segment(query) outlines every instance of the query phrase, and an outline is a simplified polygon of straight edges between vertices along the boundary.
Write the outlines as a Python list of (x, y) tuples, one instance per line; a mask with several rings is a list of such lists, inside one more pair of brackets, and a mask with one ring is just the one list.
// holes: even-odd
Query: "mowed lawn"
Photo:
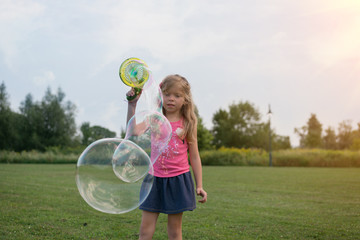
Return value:
[[(203, 167), (204, 186), (208, 193), (208, 203), (200, 205), (194, 212), (185, 212), (183, 220), (183, 239), (351, 239), (360, 239), (360, 168), (285, 168), (253, 167)], [(101, 213), (87, 205), (78, 192), (75, 181), (75, 165), (0, 164), (0, 239), (137, 239), (141, 215), (139, 210), (119, 215)], [(167, 239), (166, 228), (166, 215), (160, 215), (154, 239)]]

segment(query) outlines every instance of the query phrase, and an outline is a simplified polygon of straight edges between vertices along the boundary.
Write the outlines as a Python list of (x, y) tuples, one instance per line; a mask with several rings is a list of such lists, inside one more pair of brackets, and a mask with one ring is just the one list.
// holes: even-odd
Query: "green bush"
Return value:
[(268, 155), (265, 151), (257, 149), (248, 149), (226, 148), (221, 148), (217, 150), (212, 150), (204, 151), (200, 152), (201, 159), (203, 165), (215, 166), (266, 166), (268, 163)]
[[(272, 162), (273, 166), (285, 166), (308, 167), (360, 167), (360, 151), (338, 150), (307, 149), (306, 149), (292, 149), (288, 150), (282, 150), (274, 151), (272, 155)], [(253, 149), (219, 148), (221, 149), (200, 152), (201, 159), (203, 165), (216, 166), (267, 166), (269, 163), (269, 154), (263, 150)]]
[(310, 149), (294, 149), (290, 150), (283, 150), (275, 151), (273, 155), (273, 160), (274, 166), (289, 166), (312, 167), (360, 167), (360, 151), (338, 150), (311, 149)]
[[(272, 161), (273, 166), (315, 167), (360, 167), (360, 151), (340, 150), (306, 149), (292, 149), (288, 150), (282, 150), (274, 151)], [(200, 152), (201, 159), (204, 166), (268, 166), (269, 162), (269, 155), (266, 151), (257, 149), (221, 148), (217, 150), (208, 150)], [(26, 152), (0, 151), (0, 163), (76, 163), (82, 151), (82, 148), (62, 150), (58, 148), (50, 148), (46, 152), (32, 151)]]
[(0, 163), (76, 163), (79, 156), (80, 155), (74, 154), (69, 154), (55, 153), (52, 151), (48, 151), (43, 153), (38, 151), (32, 150), (34, 151), (23, 151), (19, 153), (20, 152), (8, 151), (0, 151)]

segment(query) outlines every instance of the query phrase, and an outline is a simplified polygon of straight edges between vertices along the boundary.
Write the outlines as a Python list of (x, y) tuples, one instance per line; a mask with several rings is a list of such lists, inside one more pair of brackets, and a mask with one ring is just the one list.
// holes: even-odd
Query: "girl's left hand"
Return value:
[(202, 199), (198, 200), (198, 202), (203, 203), (205, 203), (207, 200), (207, 194), (203, 188), (197, 188), (196, 191), (197, 195), (202, 197)]

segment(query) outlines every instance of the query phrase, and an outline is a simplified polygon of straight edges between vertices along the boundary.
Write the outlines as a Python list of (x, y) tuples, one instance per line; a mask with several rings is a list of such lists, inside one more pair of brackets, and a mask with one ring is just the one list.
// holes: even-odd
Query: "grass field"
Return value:
[[(360, 239), (360, 168), (279, 168), (257, 167), (204, 167), (204, 182), (208, 195), (208, 203), (199, 206), (194, 212), (184, 213), (183, 232), (184, 239)], [(0, 164), (0, 239), (137, 239), (141, 213), (138, 209), (122, 215), (114, 215), (98, 212), (89, 207), (79, 194), (75, 182), (75, 165)], [(166, 228), (166, 215), (160, 215), (154, 239), (167, 239)]]

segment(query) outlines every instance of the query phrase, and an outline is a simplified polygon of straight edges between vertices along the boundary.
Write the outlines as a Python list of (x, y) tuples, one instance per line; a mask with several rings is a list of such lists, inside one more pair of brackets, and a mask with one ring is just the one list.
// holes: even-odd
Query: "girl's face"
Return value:
[(167, 113), (174, 113), (179, 112), (180, 114), (180, 111), (185, 102), (185, 98), (183, 93), (178, 87), (174, 86), (175, 87), (172, 87), (166, 91), (163, 92), (163, 102), (164, 100), (163, 106), (165, 109)]

